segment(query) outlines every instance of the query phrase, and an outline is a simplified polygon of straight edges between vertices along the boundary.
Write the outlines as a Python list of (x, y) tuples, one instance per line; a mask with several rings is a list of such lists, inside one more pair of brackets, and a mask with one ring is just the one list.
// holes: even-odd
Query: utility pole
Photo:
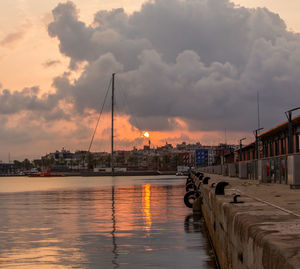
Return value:
[(293, 150), (293, 133), (292, 116), (292, 112), (290, 111), (288, 111), (286, 115), (287, 115), (288, 121), (288, 140), (289, 138), (288, 143), (288, 153), (291, 154)]
[(258, 123), (258, 130), (260, 127), (260, 113), (259, 98), (259, 91), (257, 91), (257, 109)]
[(111, 116), (112, 120), (111, 127), (111, 160), (112, 176), (114, 176), (114, 99), (115, 81), (115, 73), (113, 73), (112, 76), (112, 105)]
[(285, 112), (286, 116), (288, 120), (288, 135), (289, 139), (288, 144), (288, 153), (291, 154), (293, 153), (293, 131), (292, 116), (292, 112), (296, 110), (300, 109), (300, 107), (296, 107), (298, 108), (291, 109)]
[(257, 161), (259, 159), (258, 146), (258, 132), (263, 129), (265, 128), (262, 127), (260, 128), (259, 128), (253, 131), (253, 132), (255, 136), (255, 145), (256, 157)]
[(242, 141), (246, 139), (245, 137), (241, 139), (240, 140), (240, 157), (239, 162), (243, 161), (242, 160)]

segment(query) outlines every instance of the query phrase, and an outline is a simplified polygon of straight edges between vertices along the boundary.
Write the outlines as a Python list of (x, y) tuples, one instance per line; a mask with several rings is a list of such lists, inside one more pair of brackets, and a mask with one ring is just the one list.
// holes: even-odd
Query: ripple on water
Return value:
[[(183, 205), (184, 181), (179, 179), (161, 181), (156, 178), (125, 178), (103, 178), (103, 185), (101, 178), (87, 179), (86, 185), (82, 184), (85, 178), (67, 179), (39, 181), (33, 181), (41, 185), (37, 189), (17, 187), (22, 191), (12, 192), (11, 188), (14, 178), (9, 184), (7, 193), (2, 187), (0, 209), (1, 214), (0, 225), (0, 268), (132, 268), (194, 268), (214, 268), (212, 260), (207, 251), (207, 242), (202, 233), (203, 227), (201, 221), (192, 219), (190, 210)], [(17, 179), (16, 184), (22, 184), (21, 179)]]

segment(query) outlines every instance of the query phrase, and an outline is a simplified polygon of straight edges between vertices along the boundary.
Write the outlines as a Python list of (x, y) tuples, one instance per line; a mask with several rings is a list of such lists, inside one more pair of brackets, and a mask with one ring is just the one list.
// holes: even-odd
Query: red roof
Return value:
[[(244, 145), (242, 145), (242, 149), (245, 150), (243, 149), (251, 148), (255, 147), (255, 142), (251, 142), (251, 143)], [(240, 151), (240, 148), (236, 148), (238, 149), (235, 149), (235, 153), (236, 152)]]
[[(258, 135), (258, 137), (267, 137), (279, 132), (280, 132), (287, 129), (288, 127), (288, 121), (285, 122), (280, 124)], [(300, 115), (296, 115), (292, 120), (293, 123), (296, 124), (300, 124)]]

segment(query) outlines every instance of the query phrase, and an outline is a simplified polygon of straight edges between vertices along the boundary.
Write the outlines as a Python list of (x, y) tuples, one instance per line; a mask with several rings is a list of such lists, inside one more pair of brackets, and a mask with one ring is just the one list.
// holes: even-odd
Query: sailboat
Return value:
[[(108, 89), (107, 94), (109, 90), (111, 85), (112, 92), (111, 90), (111, 161), (110, 165), (111, 169), (111, 172), (84, 172), (84, 176), (110, 175), (114, 176), (117, 172), (118, 174), (119, 175), (154, 175), (161, 174), (157, 171), (126, 171), (128, 170), (120, 171), (121, 170), (116, 171), (114, 154), (115, 156), (114, 147), (114, 118), (115, 96), (115, 81), (116, 73), (113, 73), (112, 76)], [(103, 105), (94, 131), (87, 153), (88, 154), (89, 154), (93, 141), (99, 122), (101, 114), (103, 110), (104, 103)], [(147, 132), (142, 133), (145, 137), (149, 137), (149, 133)], [(149, 149), (150, 147), (150, 139), (149, 141)], [(106, 98), (106, 94), (104, 102), (105, 103)]]
[[(115, 174), (114, 154), (114, 110), (115, 100), (114, 102), (115, 96), (115, 73), (113, 73), (112, 76), (108, 89), (109, 90), (111, 84), (112, 91), (111, 94), (111, 165), (111, 175), (114, 176)], [(107, 93), (100, 113), (98, 119), (96, 126), (93, 133), (92, 138), (90, 142), (86, 157), (88, 157), (88, 154), (90, 154), (90, 151), (95, 135), (100, 119), (106, 99)], [(92, 172), (84, 172), (83, 175), (86, 176), (93, 175), (96, 173)], [(105, 174), (110, 174), (109, 172), (105, 172)]]

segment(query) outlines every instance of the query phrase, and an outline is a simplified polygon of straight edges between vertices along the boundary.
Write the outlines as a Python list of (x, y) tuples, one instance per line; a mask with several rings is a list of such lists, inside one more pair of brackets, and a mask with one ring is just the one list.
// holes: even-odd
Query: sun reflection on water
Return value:
[[(194, 224), (190, 220), (183, 228), (183, 221), (190, 209), (185, 208), (182, 199), (184, 192), (184, 185), (177, 181), (170, 181), (137, 179), (113, 178), (98, 178), (104, 185), (85, 188), (81, 187), (83, 183), (79, 182), (76, 189), (71, 189), (9, 193), (0, 193), (0, 210), (1, 214), (0, 223), (0, 268), (21, 268), (25, 269), (40, 268), (46, 269), (55, 268), (118, 268), (131, 269), (148, 267), (155, 268), (183, 268), (188, 262), (190, 268), (205, 268), (206, 255), (203, 249), (202, 239), (196, 231)], [(63, 185), (70, 179), (61, 179)], [(111, 185), (106, 184), (111, 181)]]
[(148, 232), (151, 230), (152, 223), (151, 212), (151, 185), (149, 184), (145, 184), (147, 185), (143, 185), (143, 218), (145, 222), (144, 226), (144, 230)]

